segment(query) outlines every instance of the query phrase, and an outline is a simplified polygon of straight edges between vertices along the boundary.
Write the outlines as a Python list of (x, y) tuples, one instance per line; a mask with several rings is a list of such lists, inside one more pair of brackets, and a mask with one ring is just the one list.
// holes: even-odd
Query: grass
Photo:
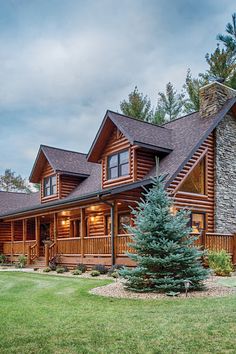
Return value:
[(71, 354), (76, 353), (120, 353), (124, 354), (139, 353), (236, 353), (236, 297), (198, 299), (138, 300), (110, 299), (88, 294), (89, 289), (110, 282), (105, 280), (67, 278), (45, 275), (9, 272), (0, 272), (0, 354), (18, 353), (22, 354), (35, 353)]
[(235, 276), (234, 278), (227, 277), (229, 278), (224, 277), (224, 278), (218, 280), (218, 283), (228, 287), (236, 287), (236, 280)]

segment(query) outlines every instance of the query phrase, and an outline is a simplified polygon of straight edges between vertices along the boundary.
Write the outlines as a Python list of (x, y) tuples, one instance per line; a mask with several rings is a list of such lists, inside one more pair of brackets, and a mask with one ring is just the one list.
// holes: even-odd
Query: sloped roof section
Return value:
[[(89, 197), (104, 193), (108, 194), (111, 193), (115, 194), (122, 190), (135, 188), (135, 187), (151, 183), (150, 179), (156, 172), (155, 168), (140, 181), (131, 183), (110, 189), (101, 190), (101, 166), (96, 163), (86, 163), (85, 154), (75, 153), (83, 157), (74, 160), (74, 156), (69, 162), (60, 159), (67, 159), (71, 152), (67, 154), (65, 150), (57, 149), (44, 146), (44, 150), (54, 167), (61, 171), (66, 169), (72, 172), (88, 171), (89, 176), (81, 182), (75, 190), (70, 195), (63, 199), (44, 204), (40, 204), (39, 197), (39, 193), (26, 194), (20, 193), (12, 193), (0, 192), (0, 216), (12, 215), (19, 213), (23, 209), (28, 211), (47, 208), (50, 206), (56, 206), (64, 203), (68, 204), (80, 200), (85, 200)], [(236, 117), (236, 98), (229, 99), (218, 113), (209, 117), (201, 117), (198, 112), (190, 114), (167, 123), (163, 128), (159, 127), (166, 135), (165, 131), (171, 131), (171, 145), (173, 150), (167, 155), (162, 158), (160, 162), (160, 173), (166, 176), (166, 185), (167, 187), (199, 147), (231, 109)], [(122, 115), (115, 114), (115, 119), (123, 121), (119, 125), (121, 129), (126, 129), (134, 138), (136, 132), (131, 129), (135, 128), (127, 128)], [(76, 165), (74, 170), (74, 163), (81, 161), (85, 163), (84, 169), (79, 169)], [(146, 131), (144, 128), (144, 135), (143, 139), (147, 138)], [(145, 126), (150, 124), (142, 122), (138, 122)], [(110, 118), (108, 124), (114, 124)], [(150, 141), (154, 142), (155, 137)], [(154, 129), (153, 125), (149, 125)]]
[(39, 204), (39, 192), (31, 193), (30, 194), (24, 193), (10, 192), (0, 191), (0, 213), (10, 213), (18, 209), (21, 209), (23, 206), (29, 208), (35, 205)]
[(117, 113), (111, 111), (107, 111), (103, 121), (87, 156), (88, 160), (92, 162), (97, 162), (108, 138), (110, 134), (112, 128), (117, 127), (129, 141), (131, 145), (132, 144), (138, 145), (146, 148), (164, 153), (169, 153), (173, 150), (172, 143), (172, 132), (169, 128), (156, 125), (146, 122), (141, 121), (137, 119)]
[[(173, 151), (162, 159), (160, 163), (160, 173), (164, 175), (168, 175), (167, 180), (167, 187), (181, 170), (187, 162), (208, 136), (236, 103), (236, 98), (234, 97), (226, 102), (220, 111), (215, 115), (202, 118), (198, 112), (196, 112), (166, 123), (165, 126), (172, 130), (172, 137)], [(154, 169), (145, 177), (155, 176), (155, 169)]]
[(87, 161), (86, 154), (81, 153), (57, 148), (43, 145), (41, 145), (34, 165), (30, 177), (30, 182), (37, 183), (46, 159), (56, 174), (58, 172), (65, 174), (74, 175), (81, 177), (88, 177), (92, 168), (92, 164)]

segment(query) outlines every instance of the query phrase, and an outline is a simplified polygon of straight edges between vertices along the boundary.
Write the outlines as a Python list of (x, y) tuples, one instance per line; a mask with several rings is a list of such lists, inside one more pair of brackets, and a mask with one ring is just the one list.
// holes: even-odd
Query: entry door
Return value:
[(40, 245), (43, 245), (43, 241), (50, 238), (50, 223), (44, 223), (40, 225)]

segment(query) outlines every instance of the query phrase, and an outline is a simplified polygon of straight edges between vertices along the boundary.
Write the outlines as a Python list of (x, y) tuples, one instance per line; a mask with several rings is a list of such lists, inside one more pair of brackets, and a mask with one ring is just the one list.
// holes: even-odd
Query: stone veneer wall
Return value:
[(236, 118), (229, 114), (228, 114), (218, 126), (216, 129), (215, 164), (215, 231), (220, 232), (229, 233), (236, 232)]

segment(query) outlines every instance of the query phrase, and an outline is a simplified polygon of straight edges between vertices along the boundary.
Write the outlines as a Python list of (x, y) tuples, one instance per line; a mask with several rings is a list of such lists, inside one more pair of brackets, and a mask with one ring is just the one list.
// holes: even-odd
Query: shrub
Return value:
[(57, 273), (60, 274), (65, 272), (65, 271), (64, 267), (57, 267), (56, 270)]
[(4, 254), (0, 254), (0, 264), (4, 264), (6, 261), (6, 256)]
[(64, 270), (64, 272), (69, 272), (69, 268), (67, 266), (63, 266)]
[(101, 273), (97, 270), (92, 270), (90, 274), (91, 274), (92, 277), (95, 277), (100, 275)]
[(225, 250), (221, 250), (220, 252), (212, 251), (210, 251), (208, 255), (208, 259), (209, 267), (213, 269), (216, 275), (221, 276), (230, 276), (230, 274), (233, 270), (233, 265), (230, 257)]
[(119, 273), (116, 271), (114, 271), (114, 272), (110, 274), (110, 276), (116, 279), (119, 277)]
[(111, 277), (112, 275), (112, 273), (117, 272), (119, 275), (119, 270), (123, 269), (125, 266), (121, 264), (118, 264), (114, 265), (110, 268), (109, 268), (108, 272)]
[(39, 268), (35, 267), (33, 269), (34, 271), (38, 271)]
[(77, 269), (76, 269), (71, 273), (74, 275), (81, 275), (83, 272), (81, 270)]
[(52, 271), (56, 271), (56, 269), (58, 266), (58, 265), (60, 262), (59, 256), (56, 256), (52, 258), (49, 263), (49, 266)]
[(49, 267), (45, 267), (47, 268), (43, 269), (43, 272), (47, 272), (46, 273), (51, 271), (51, 268)]
[(98, 271), (100, 274), (106, 274), (108, 272), (108, 268), (104, 265), (102, 264), (98, 264), (94, 266), (93, 266), (92, 270)]
[(24, 255), (19, 255), (18, 260), (18, 264), (19, 268), (24, 268), (26, 264), (27, 260), (27, 257)]
[(76, 269), (82, 271), (80, 272), (85, 273), (87, 270), (87, 266), (85, 264), (81, 263), (79, 263), (76, 267)]

